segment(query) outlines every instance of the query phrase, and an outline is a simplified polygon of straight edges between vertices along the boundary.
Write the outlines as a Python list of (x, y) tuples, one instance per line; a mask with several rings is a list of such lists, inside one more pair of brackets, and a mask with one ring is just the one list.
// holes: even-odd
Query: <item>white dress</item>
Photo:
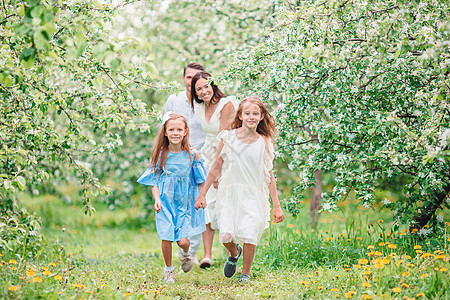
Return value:
[(274, 151), (272, 142), (265, 140), (261, 135), (256, 142), (249, 144), (242, 143), (236, 136), (236, 130), (224, 130), (218, 136), (218, 140), (222, 139), (224, 143), (224, 147), (221, 153), (224, 163), (222, 169), (222, 176), (220, 180), (215, 211), (217, 215), (217, 219), (219, 231), (219, 239), (221, 243), (235, 242), (248, 243), (257, 245), (261, 237), (263, 232), (269, 225), (270, 219), (269, 186), (271, 178), (270, 171), (273, 167)]
[[(220, 142), (216, 139), (220, 129), (220, 119), (221, 111), (225, 105), (230, 101), (237, 110), (238, 103), (236, 97), (232, 96), (221, 98), (209, 122), (206, 121), (205, 116), (205, 107), (204, 102), (195, 106), (195, 111), (201, 122), (202, 129), (206, 135), (205, 142), (200, 151), (201, 156), (204, 160), (207, 168), (211, 169), (217, 155), (219, 143)], [(211, 186), (206, 195), (207, 206), (205, 209), (205, 218), (206, 224), (211, 223), (211, 228), (217, 229), (217, 220), (215, 214), (215, 206), (217, 195), (217, 189)]]

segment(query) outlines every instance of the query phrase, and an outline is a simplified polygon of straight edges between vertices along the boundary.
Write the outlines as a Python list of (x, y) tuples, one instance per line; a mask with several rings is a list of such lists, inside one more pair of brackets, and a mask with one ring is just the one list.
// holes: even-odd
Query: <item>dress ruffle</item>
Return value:
[(164, 172), (165, 171), (161, 170), (157, 172), (154, 171), (158, 169), (158, 164), (156, 167), (150, 166), (140, 177), (137, 181), (139, 183), (146, 186), (157, 186), (160, 179)]

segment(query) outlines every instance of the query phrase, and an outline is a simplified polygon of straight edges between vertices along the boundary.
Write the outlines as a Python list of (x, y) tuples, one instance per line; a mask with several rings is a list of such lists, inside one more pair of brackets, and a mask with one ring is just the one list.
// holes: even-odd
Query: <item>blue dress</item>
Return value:
[(151, 165), (138, 180), (138, 183), (148, 186), (156, 186), (159, 188), (161, 203), (161, 211), (156, 214), (156, 227), (159, 239), (170, 241), (178, 241), (182, 238), (188, 237), (202, 233), (206, 229), (205, 224), (205, 218), (203, 208), (195, 209), (194, 204), (199, 192), (198, 188), (198, 184), (205, 182), (208, 172), (204, 165), (203, 159), (195, 160), (195, 151), (191, 151), (192, 157), (192, 161), (187, 151), (176, 153), (168, 152), (166, 164), (162, 171), (155, 173)]

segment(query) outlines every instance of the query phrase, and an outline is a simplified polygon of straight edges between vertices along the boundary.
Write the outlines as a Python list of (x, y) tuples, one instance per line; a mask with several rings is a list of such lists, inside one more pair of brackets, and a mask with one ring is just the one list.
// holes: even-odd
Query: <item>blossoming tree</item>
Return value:
[(298, 171), (301, 180), (287, 206), (293, 211), (301, 198), (301, 191), (314, 184), (314, 171), (321, 170), (335, 174), (333, 191), (323, 194), (322, 210), (337, 209), (336, 202), (346, 198), (352, 190), (363, 207), (370, 207), (374, 200), (374, 190), (380, 186), (385, 186), (398, 177), (403, 177), (402, 196), (395, 203), (385, 199), (384, 206), (395, 211), (396, 221), (410, 224), (410, 229), (419, 228), (430, 222), (437, 231), (443, 223), (437, 212), (450, 206), (449, 123), (450, 60), (449, 25), (450, 10), (446, 1), (394, 1), (332, 0), (328, 1), (298, 1), (298, 6), (289, 3), (285, 10), (279, 13), (276, 26), (266, 30), (259, 43), (251, 52), (236, 52), (226, 75), (232, 81), (239, 80), (242, 85), (250, 88), (268, 102), (278, 106), (276, 113), (280, 134), (278, 141), (279, 155), (293, 157), (290, 168)]

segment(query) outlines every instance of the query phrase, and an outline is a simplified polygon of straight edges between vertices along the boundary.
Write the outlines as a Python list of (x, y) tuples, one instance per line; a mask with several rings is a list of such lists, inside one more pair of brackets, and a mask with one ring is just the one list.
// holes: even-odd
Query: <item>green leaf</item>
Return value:
[(33, 37), (35, 44), (38, 50), (39, 49), (48, 49), (49, 47), (48, 41), (47, 40), (44, 36), (41, 31), (35, 31)]
[(19, 176), (16, 178), (16, 182), (18, 186), (21, 189), (19, 190), (24, 190), (26, 183), (25, 178), (21, 176)]

